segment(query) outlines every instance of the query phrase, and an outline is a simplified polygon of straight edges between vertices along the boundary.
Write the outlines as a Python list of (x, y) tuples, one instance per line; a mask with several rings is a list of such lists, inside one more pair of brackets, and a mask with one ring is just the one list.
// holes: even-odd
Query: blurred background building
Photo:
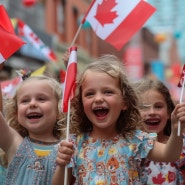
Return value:
[[(157, 11), (149, 19), (140, 31), (119, 51), (118, 51), (109, 44), (97, 37), (87, 22), (83, 25), (75, 43), (78, 47), (78, 66), (80, 69), (94, 58), (106, 53), (116, 55), (125, 65), (128, 75), (131, 80), (136, 80), (144, 76), (148, 76), (153, 78), (157, 78), (168, 83), (176, 84), (180, 75), (182, 66), (185, 62), (185, 54), (184, 50), (185, 46), (185, 36), (184, 32), (185, 28), (185, 0), (180, 0), (176, 1), (172, 0), (148, 0), (148, 2), (156, 7)], [(62, 55), (72, 43), (80, 23), (90, 4), (91, 0), (8, 0), (0, 0), (0, 4), (3, 4), (6, 8), (8, 13), (11, 18), (19, 18), (25, 22), (43, 41), (46, 44), (56, 52), (59, 61), (56, 63), (51, 62), (42, 57), (39, 52), (29, 48), (17, 52), (5, 63), (8, 69), (12, 69), (28, 67), (34, 70), (43, 65), (44, 64), (48, 65), (56, 74), (61, 68), (65, 69), (62, 59)]]

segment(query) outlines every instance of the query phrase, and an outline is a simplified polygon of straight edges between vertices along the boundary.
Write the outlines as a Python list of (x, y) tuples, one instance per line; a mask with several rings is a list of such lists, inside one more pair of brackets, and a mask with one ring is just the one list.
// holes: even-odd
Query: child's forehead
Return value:
[(37, 91), (44, 90), (53, 90), (51, 83), (48, 82), (50, 81), (45, 80), (41, 80), (32, 79), (25, 81), (21, 84), (17, 90), (17, 93), (21, 91), (25, 91), (23, 90), (29, 91), (33, 90)]
[(29, 86), (31, 86), (35, 84), (35, 85), (40, 84), (48, 84), (49, 85), (50, 84), (48, 80), (44, 79), (41, 79), (31, 78), (29, 79), (28, 79), (24, 81), (23, 80), (22, 86), (26, 85), (27, 86), (31, 85)]

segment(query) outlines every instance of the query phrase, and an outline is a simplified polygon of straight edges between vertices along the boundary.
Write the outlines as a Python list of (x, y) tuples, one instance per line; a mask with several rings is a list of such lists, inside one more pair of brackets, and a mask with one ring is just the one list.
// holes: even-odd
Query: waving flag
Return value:
[(16, 88), (18, 84), (20, 84), (22, 80), (21, 77), (17, 77), (15, 78), (10, 80), (2, 81), (1, 84), (1, 88), (3, 97), (9, 98), (13, 98), (12, 97), (14, 94)]
[(46, 65), (45, 65), (41, 67), (31, 73), (31, 76), (34, 76), (43, 75), (46, 69)]
[(185, 66), (184, 64), (182, 71), (178, 85), (178, 87), (182, 87), (185, 75)]
[(15, 34), (13, 26), (3, 5), (0, 5), (0, 63), (4, 62), (7, 59), (22, 46), (22, 45), (26, 43), (24, 42)]
[(70, 49), (70, 53), (69, 60), (65, 76), (64, 89), (63, 93), (62, 106), (62, 110), (63, 112), (67, 112), (68, 110), (68, 103), (70, 100), (70, 99), (73, 95), (75, 87), (76, 76), (77, 72), (77, 48), (76, 46), (72, 46)]
[(29, 26), (25, 24), (22, 20), (18, 19), (18, 28), (19, 36), (21, 36), (29, 41), (29, 43), (30, 43), (34, 46), (44, 54), (44, 56), (46, 56), (48, 60), (55, 61), (57, 61), (57, 58), (54, 52), (46, 45), (44, 43), (32, 30)]
[(82, 21), (83, 24), (87, 20), (91, 25), (97, 36), (114, 46), (118, 50), (122, 48), (124, 44), (128, 42), (135, 33), (140, 29), (150, 16), (154, 13), (156, 9), (145, 1), (143, 0), (94, 0), (91, 5), (90, 8)]

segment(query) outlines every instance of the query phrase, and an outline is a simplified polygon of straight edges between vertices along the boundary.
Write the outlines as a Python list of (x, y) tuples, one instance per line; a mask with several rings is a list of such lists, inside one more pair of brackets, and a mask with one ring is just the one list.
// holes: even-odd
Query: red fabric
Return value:
[(123, 21), (112, 33), (107, 39), (106, 37), (106, 41), (111, 44), (117, 49), (120, 50), (123, 46), (125, 44), (129, 41), (132, 37), (143, 25), (154, 12), (155, 10), (155, 8), (150, 5), (146, 2), (144, 1), (140, 1), (140, 2), (133, 10)]
[(91, 26), (97, 35), (99, 37), (112, 45), (117, 49), (120, 50), (131, 38), (143, 25), (151, 15), (155, 12), (156, 8), (150, 5), (150, 4), (143, 0), (134, 0), (130, 1), (122, 0), (113, 0), (109, 1), (105, 0), (100, 1), (96, 0), (98, 1), (93, 1), (91, 5), (90, 4), (90, 8), (86, 14), (84, 19), (82, 21), (83, 24), (85, 19), (87, 21), (91, 24)]
[(4, 62), (4, 60), (8, 59), (11, 55), (19, 49), (25, 42), (24, 42), (15, 34), (13, 26), (4, 7), (5, 6), (0, 5), (0, 40), (1, 41), (0, 48), (0, 63)]
[(185, 70), (185, 66), (184, 64), (182, 71), (178, 85), (178, 87), (182, 87), (183, 82), (184, 80)]
[(68, 104), (70, 100), (74, 94), (76, 78), (77, 70), (77, 48), (78, 47), (74, 46), (70, 48), (70, 55), (68, 64), (65, 77), (64, 87), (62, 103), (62, 110), (63, 112), (67, 112), (68, 110)]
[(27, 7), (34, 6), (36, 4), (37, 0), (22, 0), (22, 4)]

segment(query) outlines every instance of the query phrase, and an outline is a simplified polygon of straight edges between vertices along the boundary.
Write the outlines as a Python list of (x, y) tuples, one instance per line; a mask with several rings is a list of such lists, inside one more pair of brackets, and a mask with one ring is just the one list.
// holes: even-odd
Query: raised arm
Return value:
[[(166, 145), (158, 142), (155, 143), (154, 146), (153, 150), (151, 150), (148, 156), (149, 159), (155, 161), (173, 162), (179, 159), (180, 155), (181, 151), (182, 153), (183, 140), (183, 136), (182, 136), (184, 128), (185, 128), (185, 103), (180, 103), (182, 104), (177, 104), (171, 116), (172, 127), (172, 131), (169, 139)], [(182, 122), (181, 123), (181, 132), (180, 136), (177, 136), (178, 125), (178, 121)]]
[[(1, 84), (0, 85), (0, 111), (3, 112), (3, 99), (2, 95)], [(0, 70), (3, 68), (4, 64), (5, 63), (1, 63), (0, 66)]]

